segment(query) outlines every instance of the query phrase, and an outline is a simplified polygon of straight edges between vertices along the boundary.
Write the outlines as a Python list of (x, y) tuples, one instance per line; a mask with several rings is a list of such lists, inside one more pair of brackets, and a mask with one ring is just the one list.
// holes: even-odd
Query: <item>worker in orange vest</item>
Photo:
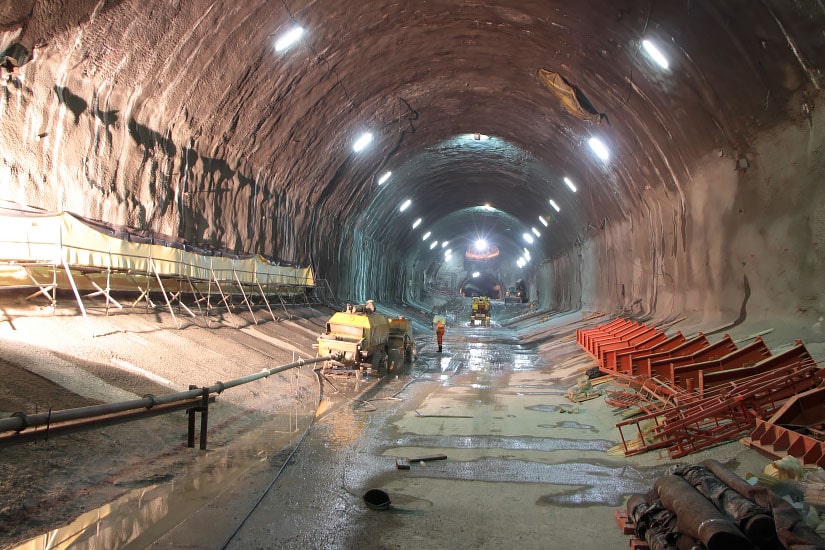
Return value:
[(436, 332), (438, 347), (438, 353), (442, 352), (443, 338), (445, 331), (445, 327), (443, 321), (439, 321), (436, 328)]

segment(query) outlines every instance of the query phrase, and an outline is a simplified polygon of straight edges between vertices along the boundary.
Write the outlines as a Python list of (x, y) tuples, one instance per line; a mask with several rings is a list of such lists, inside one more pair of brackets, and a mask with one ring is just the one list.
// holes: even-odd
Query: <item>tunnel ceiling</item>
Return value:
[[(177, 157), (181, 166), (201, 161), (204, 177), (188, 183), (173, 169), (168, 178), (178, 178), (174, 201), (190, 197), (191, 221), (178, 216), (177, 232), (307, 262), (320, 241), (333, 239), (342, 226), (400, 250), (425, 254), (417, 236), (430, 229), (435, 239), (468, 240), (480, 228), (502, 233), (500, 243), (518, 247), (523, 230), (536, 226), (543, 234), (532, 247), (538, 257), (557, 255), (598, 226), (639, 209), (647, 194), (682, 202), (692, 165), (709, 152), (734, 158), (748, 153), (752, 133), (788, 116), (787, 102), (807, 84), (818, 89), (825, 58), (822, 3), (762, 0), (673, 2), (597, 0), (566, 2), (544, 0), (500, 1), (205, 1), (167, 0), (63, 2), (8, 0), (0, 3), (7, 96), (12, 86), (29, 102), (41, 101), (45, 120), (59, 103), (76, 126), (105, 127), (138, 143), (143, 151), (142, 170), (152, 163), (163, 173), (162, 155)], [(236, 214), (233, 222), (198, 215), (212, 200)], [(276, 52), (275, 41), (297, 24), (305, 30), (298, 43)], [(112, 221), (161, 226), (165, 210)], [(668, 69), (659, 68), (642, 46), (643, 39), (655, 43), (669, 60)], [(25, 139), (48, 139), (38, 117), (26, 121)], [(115, 162), (107, 163), (94, 183), (124, 177)], [(609, 150), (609, 159), (600, 160), (588, 145), (597, 136)], [(353, 152), (352, 145), (363, 130), (375, 137), (363, 151)], [(291, 221), (259, 228), (271, 214), (281, 208)], [(82, 163), (82, 154), (54, 150), (64, 163)], [(113, 216), (109, 207), (97, 206), (84, 213), (105, 219)], [(209, 187), (229, 172), (236, 188)], [(487, 204), (499, 212), (486, 214), (477, 207)], [(408, 198), (412, 203), (405, 213), (397, 209)], [(575, 193), (562, 181), (565, 176), (575, 183)], [(554, 87), (541, 77), (555, 74)]]

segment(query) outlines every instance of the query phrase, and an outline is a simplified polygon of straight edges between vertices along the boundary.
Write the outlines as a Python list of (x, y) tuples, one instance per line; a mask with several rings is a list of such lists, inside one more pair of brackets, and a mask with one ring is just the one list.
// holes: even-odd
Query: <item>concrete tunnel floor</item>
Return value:
[[(228, 548), (591, 548), (621, 548), (628, 544), (612, 516), (631, 493), (644, 493), (673, 461), (653, 453), (629, 458), (610, 456), (605, 452), (617, 442), (616, 415), (600, 398), (574, 406), (563, 394), (592, 362), (567, 335), (577, 327), (564, 325), (579, 314), (559, 318), (557, 337), (563, 341), (544, 357), (520, 345), (513, 329), (452, 326), (445, 337), (444, 353), (438, 354), (432, 337), (419, 338), (418, 358), (409, 374), (393, 375), (366, 387), (334, 376), (324, 383), (328, 399), (299, 449), (260, 503), (226, 543)], [(690, 456), (689, 462), (715, 457), (741, 474), (760, 470), (770, 461), (736, 442)], [(204, 532), (203, 521), (190, 521), (159, 539), (155, 548), (213, 547), (223, 533)], [(391, 498), (390, 510), (376, 511), (367, 507), (362, 496), (371, 488), (382, 488)], [(396, 459), (438, 454), (448, 455), (446, 461), (412, 462), (409, 471), (396, 468)], [(247, 509), (226, 503), (216, 504), (236, 515)], [(256, 481), (270, 481), (271, 474)]]
[[(329, 376), (322, 381), (323, 397), (314, 419), (306, 405), (276, 414), (254, 427), (230, 425), (241, 437), (216, 436), (208, 452), (175, 458), (168, 477), (157, 474), (122, 485), (119, 498), (97, 510), (88, 510), (77, 521), (92, 528), (76, 539), (88, 546), (139, 548), (502, 548), (621, 548), (628, 544), (612, 516), (631, 493), (644, 493), (673, 461), (654, 452), (632, 457), (607, 455), (607, 450), (618, 442), (617, 415), (600, 398), (582, 403), (576, 409), (563, 394), (594, 361), (579, 349), (571, 335), (584, 325), (579, 311), (520, 328), (449, 326), (442, 354), (437, 353), (433, 334), (417, 333), (417, 359), (411, 367), (377, 380)], [(684, 461), (693, 463), (712, 457), (741, 474), (761, 471), (769, 460), (735, 441), (687, 457)], [(369, 510), (362, 497), (370, 488), (382, 488), (391, 498), (390, 510)], [(396, 469), (396, 459), (443, 453), (447, 460), (411, 464), (410, 470)], [(278, 343), (278, 323), (266, 323), (256, 329)], [(526, 346), (521, 342), (541, 332), (541, 345)], [(102, 530), (93, 526), (103, 514), (112, 528)], [(323, 312), (314, 312), (309, 328), (316, 327)], [(306, 367), (300, 373), (306, 388), (311, 373)]]

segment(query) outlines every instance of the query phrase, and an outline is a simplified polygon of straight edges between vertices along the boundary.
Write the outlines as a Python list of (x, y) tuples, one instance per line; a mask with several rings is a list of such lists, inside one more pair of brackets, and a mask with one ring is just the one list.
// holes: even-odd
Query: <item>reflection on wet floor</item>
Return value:
[(589, 451), (606, 451), (614, 445), (614, 441), (599, 439), (577, 439), (517, 436), (496, 436), (486, 435), (464, 436), (431, 436), (411, 435), (399, 438), (393, 442), (398, 447), (419, 447), (427, 449), (500, 449), (526, 451), (539, 451), (546, 452), (566, 450)]
[[(240, 512), (226, 519), (230, 531), (251, 507), (249, 520), (228, 548), (273, 547), (358, 547), (365, 538), (376, 541), (396, 528), (420, 532), (424, 525), (412, 523), (436, 518), (447, 523), (446, 531), (472, 528), (443, 513), (449, 504), (428, 494), (428, 479), (444, 487), (444, 480), (454, 480), (462, 502), (479, 502), (494, 483), (495, 495), (518, 501), (529, 483), (537, 500), (524, 507), (524, 521), (536, 525), (547, 512), (545, 506), (618, 506), (628, 493), (647, 491), (651, 474), (609, 459), (605, 453), (616, 441), (593, 437), (605, 426), (591, 419), (584, 407), (579, 415), (562, 414), (565, 386), (552, 378), (538, 353), (520, 345), (509, 330), (497, 327), (449, 330), (444, 352), (438, 355), (431, 346), (422, 350), (411, 372), (396, 370), (376, 384), (374, 379), (334, 378), (324, 381), (325, 408), (321, 408), (313, 426), (276, 486), (257, 504), (239, 505)], [(237, 450), (209, 469), (192, 473), (192, 479), (134, 491), (123, 498), (121, 510), (94, 511), (117, 528), (84, 519), (73, 538), (94, 541), (85, 547), (148, 546), (175, 526), (220, 487), (235, 482), (235, 472), (260, 458), (252, 452), (263, 439), (260, 435), (246, 450)], [(393, 521), (365, 525), (361, 497), (366, 489), (394, 484), (393, 502), (427, 503), (416, 508), (423, 515), (393, 516)], [(402, 472), (396, 468), (395, 457), (411, 457), (444, 452), (448, 459)], [(164, 535), (165, 548), (198, 535), (193, 521), (193, 532)], [(93, 532), (117, 534), (115, 538), (95, 539)], [(284, 448), (273, 439), (266, 440), (268, 448)], [(225, 526), (217, 523), (209, 527), (220, 533)], [(269, 470), (263, 484), (276, 476)], [(302, 415), (301, 433), (309, 421)]]
[(555, 429), (573, 429), (590, 431), (592, 433), (599, 433), (600, 430), (594, 426), (573, 421), (563, 421), (559, 422), (550, 424), (539, 424), (538, 426), (542, 428)]
[[(613, 466), (583, 462), (552, 464), (544, 464), (519, 460), (503, 460), (492, 458), (484, 458), (471, 462), (449, 461), (411, 470), (408, 477), (442, 478), (473, 481), (507, 483), (536, 483), (577, 487), (575, 492), (564, 496), (564, 504), (591, 505), (597, 504), (613, 506), (621, 505), (626, 494), (633, 493), (644, 493), (650, 488), (646, 475), (631, 467), (624, 465)], [(555, 497), (548, 497), (548, 501), (552, 502)]]
[[(28, 540), (9, 550), (54, 550), (84, 548), (95, 549), (126, 548), (146, 548), (161, 535), (184, 520), (211, 499), (223, 491), (250, 468), (280, 458), (269, 454), (287, 444), (309, 423), (313, 412), (296, 408), (270, 418), (269, 424), (241, 438), (230, 448), (215, 449), (199, 455), (182, 478), (165, 483), (156, 483), (167, 479), (142, 480), (141, 485), (154, 484), (138, 488), (103, 506), (85, 513), (66, 525)], [(189, 452), (181, 449), (181, 453)]]

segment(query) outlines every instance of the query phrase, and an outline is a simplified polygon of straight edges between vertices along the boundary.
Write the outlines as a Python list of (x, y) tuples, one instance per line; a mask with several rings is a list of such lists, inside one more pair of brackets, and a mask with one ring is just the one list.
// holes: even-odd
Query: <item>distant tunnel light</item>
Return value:
[(305, 30), (301, 27), (295, 27), (283, 34), (275, 43), (275, 50), (280, 52), (285, 50), (299, 40)]
[(541, 237), (541, 234), (537, 228), (533, 227), (531, 227), (531, 230), (536, 237), (539, 238)]
[(474, 247), (477, 251), (482, 252), (487, 250), (488, 244), (485, 239), (477, 239), (474, 244)]
[(577, 189), (573, 182), (567, 177), (564, 177), (563, 180), (564, 182), (567, 186), (572, 192), (577, 192)]
[(548, 227), (549, 227), (549, 225), (547, 221), (543, 216), (539, 216), (539, 220), (543, 226)]
[(373, 135), (369, 132), (365, 132), (357, 139), (353, 145), (353, 151), (359, 152), (366, 148), (373, 139)]
[(392, 173), (390, 171), (386, 171), (378, 180), (378, 185), (381, 185), (385, 183), (390, 177)]
[(589, 146), (593, 151), (602, 161), (606, 161), (609, 159), (610, 153), (607, 147), (600, 139), (596, 137), (592, 137), (588, 142)]
[(422, 240), (424, 241), (428, 240), (431, 235), (431, 233), (432, 232), (428, 231), (423, 235)]
[(423, 219), (419, 218), (412, 224), (412, 228), (414, 229), (418, 227), (422, 222), (422, 220)]
[(669, 64), (668, 60), (661, 51), (657, 48), (655, 44), (649, 40), (643, 40), (642, 44), (646, 52), (651, 59), (663, 69), (669, 69)]
[(402, 203), (399, 208), (400, 213), (401, 212), (404, 212), (411, 204), (411, 199), (408, 199)]
[(560, 212), (560, 208), (556, 202), (552, 199), (550, 199), (549, 202), (552, 207), (558, 212)]
[(473, 278), (478, 278), (480, 276), (480, 272), (474, 272), (472, 275)]
[(528, 233), (524, 233), (523, 235), (523, 239), (528, 243), (532, 244), (534, 241), (533, 236)]

